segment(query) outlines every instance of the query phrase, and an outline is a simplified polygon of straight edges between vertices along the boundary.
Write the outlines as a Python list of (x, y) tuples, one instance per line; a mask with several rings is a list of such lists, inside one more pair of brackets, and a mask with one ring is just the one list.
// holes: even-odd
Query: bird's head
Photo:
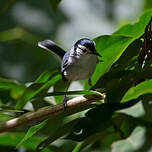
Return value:
[(96, 49), (96, 45), (94, 41), (87, 38), (84, 38), (79, 40), (75, 43), (74, 48), (75, 50), (79, 49), (82, 50), (83, 53), (92, 54), (102, 57), (99, 53), (97, 53)]

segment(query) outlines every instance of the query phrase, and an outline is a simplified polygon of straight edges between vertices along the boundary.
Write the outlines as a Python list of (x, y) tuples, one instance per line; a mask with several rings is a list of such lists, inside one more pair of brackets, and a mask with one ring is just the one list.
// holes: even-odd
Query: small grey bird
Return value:
[[(38, 43), (38, 46), (47, 50), (52, 51), (56, 54), (61, 57), (62, 61), (61, 66), (61, 71), (63, 78), (69, 82), (77, 80), (83, 80), (87, 78), (88, 78), (88, 81), (89, 85), (93, 85), (91, 83), (91, 77), (94, 71), (95, 71), (96, 65), (98, 62), (99, 61), (97, 57), (102, 57), (98, 52), (97, 54), (95, 42), (87, 38), (83, 38), (83, 39), (78, 40), (70, 50), (71, 51), (66, 52), (61, 48), (54, 43), (53, 41), (49, 40), (45, 40), (41, 42)], [(66, 97), (65, 95), (63, 102), (64, 108), (66, 108)]]

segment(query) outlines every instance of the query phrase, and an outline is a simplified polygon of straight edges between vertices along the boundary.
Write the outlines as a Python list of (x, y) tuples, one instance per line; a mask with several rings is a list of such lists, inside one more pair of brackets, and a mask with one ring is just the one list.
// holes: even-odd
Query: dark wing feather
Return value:
[(67, 52), (66, 53), (63, 58), (62, 60), (61, 67), (61, 72), (63, 73), (68, 66), (69, 65), (68, 60), (69, 60), (70, 52), (69, 51)]

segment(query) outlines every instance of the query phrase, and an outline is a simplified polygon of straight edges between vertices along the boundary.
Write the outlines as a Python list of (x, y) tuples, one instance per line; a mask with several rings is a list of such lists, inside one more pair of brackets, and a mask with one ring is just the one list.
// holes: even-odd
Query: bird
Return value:
[[(88, 38), (83, 38), (76, 41), (76, 42), (68, 52), (67, 50), (67, 52), (60, 47), (54, 42), (50, 40), (46, 40), (38, 42), (38, 46), (46, 50), (51, 51), (58, 55), (61, 59), (61, 73), (64, 80), (67, 81), (68, 87), (71, 81), (82, 80), (88, 78), (88, 83), (91, 87), (92, 86), (91, 79), (91, 77), (95, 70), (96, 66), (99, 61), (98, 57), (102, 57), (96, 50), (96, 45), (94, 41)], [(65, 95), (63, 101), (63, 105), (65, 110), (66, 108), (67, 101), (66, 99), (66, 95)]]

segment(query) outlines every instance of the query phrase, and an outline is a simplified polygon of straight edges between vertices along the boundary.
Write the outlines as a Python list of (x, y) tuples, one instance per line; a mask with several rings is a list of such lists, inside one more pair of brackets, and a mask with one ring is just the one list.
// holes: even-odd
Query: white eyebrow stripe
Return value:
[(78, 46), (80, 49), (89, 51), (90, 50), (86, 47), (82, 45), (78, 44)]

